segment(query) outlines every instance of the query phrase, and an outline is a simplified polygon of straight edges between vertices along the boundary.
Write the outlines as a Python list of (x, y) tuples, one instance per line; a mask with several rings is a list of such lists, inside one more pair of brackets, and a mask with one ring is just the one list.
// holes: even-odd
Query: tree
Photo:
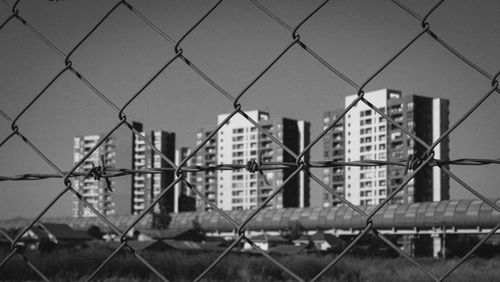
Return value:
[(87, 233), (88, 235), (96, 239), (97, 239), (101, 240), (104, 234), (97, 225), (93, 225), (88, 228)]
[(192, 221), (192, 230), (196, 232), (196, 234), (200, 236), (204, 240), (206, 236), (205, 232), (202, 228), (198, 218), (198, 216), (196, 216)]
[(303, 226), (300, 221), (296, 220), (288, 222), (288, 226), (286, 230), (282, 231), (281, 236), (286, 239), (289, 240), (294, 240), (298, 239), (303, 235), (304, 235), (305, 228)]
[(169, 226), (171, 221), (171, 217), (170, 213), (153, 213), (153, 217), (152, 228), (157, 229), (168, 229)]

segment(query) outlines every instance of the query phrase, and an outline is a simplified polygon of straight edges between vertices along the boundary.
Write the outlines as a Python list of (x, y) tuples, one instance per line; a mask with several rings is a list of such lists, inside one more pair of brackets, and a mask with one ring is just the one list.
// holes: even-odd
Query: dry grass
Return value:
[[(331, 269), (322, 277), (321, 281), (432, 281), (426, 275), (415, 266), (403, 258), (393, 258), (359, 257), (347, 256)], [(28, 257), (48, 278), (54, 281), (75, 281), (84, 279), (111, 253), (106, 250), (86, 250), (59, 250), (49, 253), (29, 253)], [(291, 277), (277, 267), (265, 258), (260, 256), (251, 256), (244, 254), (231, 254), (219, 263), (206, 277), (205, 281), (292, 281)], [(197, 277), (219, 255), (214, 253), (204, 253), (190, 254), (174, 252), (152, 252), (142, 254), (149, 262), (171, 281), (190, 281)], [(111, 260), (98, 274), (97, 278), (101, 281), (153, 281), (158, 279), (130, 253), (121, 253)], [(500, 276), (500, 258), (484, 259), (474, 258), (468, 261), (449, 277), (447, 281), (497, 281)], [(302, 255), (298, 256), (275, 257), (283, 264), (288, 267), (301, 277), (307, 280), (312, 278), (334, 259), (334, 255)], [(19, 257), (10, 261), (0, 269), (0, 280), (5, 281), (34, 280), (40, 279), (26, 265)], [(429, 258), (422, 258), (417, 260), (439, 276), (442, 275), (456, 264), (458, 260), (437, 260)], [(5, 253), (0, 253), (0, 259), (5, 258)]]

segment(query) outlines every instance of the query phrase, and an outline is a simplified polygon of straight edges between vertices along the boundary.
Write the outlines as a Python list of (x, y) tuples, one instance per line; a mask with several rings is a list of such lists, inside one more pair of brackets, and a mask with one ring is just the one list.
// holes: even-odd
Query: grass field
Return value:
[[(323, 276), (320, 281), (430, 281), (430, 279), (416, 267), (403, 258), (392, 258), (362, 257), (347, 256)], [(48, 253), (40, 253), (36, 252), (28, 254), (30, 261), (35, 265), (50, 279), (54, 281), (75, 281), (85, 279), (111, 253), (106, 250), (86, 249), (82, 250), (59, 250)], [(265, 257), (245, 254), (230, 254), (211, 271), (204, 281), (293, 281), (291, 277), (270, 262)], [(219, 255), (214, 253), (202, 253), (194, 254), (163, 252), (152, 252), (141, 254), (170, 281), (190, 281), (197, 277)], [(99, 273), (96, 278), (100, 281), (154, 281), (158, 279), (130, 253), (120, 253), (107, 264)], [(447, 281), (500, 281), (500, 257), (490, 259), (472, 258), (452, 274)], [(304, 279), (311, 279), (334, 259), (334, 255), (302, 255), (277, 257), (280, 262), (291, 269), (298, 275)], [(0, 280), (5, 281), (34, 280), (40, 280), (22, 260), (20, 256), (16, 256), (0, 269)], [(428, 258), (416, 259), (438, 275), (444, 273), (455, 264), (458, 260), (439, 260)], [(4, 258), (6, 254), (0, 252), (0, 258)]]

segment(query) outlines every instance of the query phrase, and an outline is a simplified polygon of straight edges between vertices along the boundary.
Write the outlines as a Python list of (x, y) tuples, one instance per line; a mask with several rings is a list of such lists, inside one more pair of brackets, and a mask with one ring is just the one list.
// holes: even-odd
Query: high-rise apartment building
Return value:
[[(238, 164), (245, 165), (251, 160), (258, 160), (260, 155), (263, 163), (270, 162), (295, 162), (294, 158), (275, 143), (241, 115), (233, 116), (202, 149), (196, 156), (196, 165)], [(256, 173), (250, 173), (244, 168), (235, 170), (223, 170), (195, 173), (195, 186), (212, 202), (224, 210), (240, 210), (256, 208), (266, 200), (293, 172), (295, 168), (287, 168), (263, 172), (269, 184)], [(310, 126), (308, 122), (282, 118), (271, 120), (268, 113), (261, 111), (248, 111), (247, 115), (256, 121), (266, 130), (297, 154), (304, 149), (309, 142), (310, 136)], [(297, 207), (309, 207), (309, 179), (301, 172), (286, 183), (284, 189), (267, 205), (274, 208)], [(210, 132), (200, 131), (197, 135), (197, 145), (210, 135)], [(210, 206), (203, 202), (198, 202), (198, 208), (210, 211)], [(219, 125), (229, 114), (223, 114), (218, 116)], [(309, 155), (305, 154), (305, 160), (308, 161)]]
[[(73, 186), (82, 196), (82, 197), (103, 215), (113, 215), (116, 213), (113, 193), (106, 187), (106, 183), (101, 180), (94, 179), (92, 176), (85, 179), (82, 177), (78, 177), (73, 181)], [(101, 163), (101, 156), (104, 156), (104, 165), (113, 167), (116, 161), (115, 156), (115, 142), (113, 138), (108, 139), (87, 158), (77, 170), (79, 172), (92, 169), (97, 164)], [(74, 138), (74, 162), (77, 163), (98, 143), (103, 135), (88, 135), (86, 136), (78, 136)], [(88, 208), (75, 196), (73, 202), (73, 217), (84, 217), (95, 216), (95, 214)], [(114, 184), (113, 179), (110, 184)]]
[[(357, 103), (336, 125), (324, 138), (324, 156), (325, 160), (342, 161), (376, 160), (405, 161), (410, 154), (420, 156), (425, 152), (425, 148), (408, 135), (382, 117), (364, 103)], [(427, 144), (431, 144), (441, 136), (447, 129), (449, 125), (448, 114), (449, 102), (445, 99), (425, 97), (414, 95), (402, 96), (401, 91), (386, 89), (365, 93), (366, 99), (400, 125), (406, 128)], [(381, 202), (403, 182), (404, 174), (404, 166), (352, 166), (329, 168), (325, 168), (323, 172), (324, 181), (328, 184), (338, 193), (356, 205), (375, 205)], [(445, 200), (449, 198), (449, 177), (438, 168), (425, 167), (393, 198), (393, 202), (404, 203)], [(436, 159), (449, 160), (449, 139), (445, 138), (434, 150)], [(341, 114), (342, 109), (325, 113), (323, 122), (325, 127), (329, 125)], [(323, 200), (324, 206), (337, 205), (341, 202), (325, 192)], [(345, 98), (345, 107), (351, 104), (357, 96), (352, 95)]]
[[(131, 191), (131, 214), (139, 214), (145, 210), (161, 193), (168, 185), (174, 181), (174, 171), (166, 171), (162, 173), (150, 174), (132, 174), (133, 183)], [(133, 145), (133, 152), (132, 161), (134, 169), (157, 168), (165, 168), (171, 166), (164, 159), (140, 138), (134, 134)], [(164, 155), (171, 160), (175, 161), (175, 133), (171, 133), (159, 130), (143, 132), (140, 133)], [(157, 205), (152, 209), (153, 213), (160, 214), (174, 212), (174, 189), (170, 189)]]
[[(174, 203), (174, 212), (177, 213), (177, 212), (192, 211), (196, 210), (196, 196), (184, 181), (180, 181), (175, 185), (174, 190), (174, 199), (178, 199)], [(180, 165), (181, 162), (192, 152), (190, 148), (186, 147), (181, 147), (176, 149), (175, 156), (175, 161), (176, 165)], [(185, 179), (193, 183), (193, 172), (183, 172)], [(186, 164), (186, 166), (192, 166), (193, 160), (191, 157)]]
[[(152, 203), (175, 179), (174, 171), (166, 171), (161, 173), (149, 174), (135, 174), (110, 179), (113, 192), (107, 188), (104, 180), (96, 180), (92, 177), (85, 179), (81, 177), (75, 179), (74, 186), (80, 194), (100, 212), (105, 215), (118, 215), (139, 214), (145, 211)], [(100, 165), (101, 155), (104, 159), (104, 165), (109, 168), (126, 168), (138, 170), (169, 167), (168, 163), (156, 152), (152, 149), (140, 138), (125, 128), (120, 128), (111, 136), (87, 158), (77, 171), (87, 171), (94, 165)], [(138, 131), (164, 155), (174, 162), (175, 159), (175, 134), (159, 130), (145, 132), (141, 123), (134, 122), (133, 126)], [(177, 206), (182, 205), (181, 210), (194, 210), (194, 204), (189, 207), (188, 201), (193, 199), (175, 195), (175, 189), (171, 188), (152, 210), (152, 212), (161, 216), (175, 211)], [(74, 143), (74, 163), (79, 162), (99, 141), (104, 135), (75, 136)], [(96, 216), (87, 208), (75, 196), (73, 207), (73, 216), (78, 217)]]
[[(195, 187), (200, 191), (201, 191), (208, 201), (217, 206), (217, 171), (213, 170), (195, 173), (193, 173), (192, 182)], [(193, 160), (193, 164), (197, 166), (217, 166), (217, 140), (216, 136), (212, 138), (198, 151)], [(212, 132), (201, 129), (196, 133), (196, 146), (200, 145)], [(202, 199), (198, 197), (197, 199), (196, 206), (197, 210), (205, 210), (209, 211), (213, 208)]]

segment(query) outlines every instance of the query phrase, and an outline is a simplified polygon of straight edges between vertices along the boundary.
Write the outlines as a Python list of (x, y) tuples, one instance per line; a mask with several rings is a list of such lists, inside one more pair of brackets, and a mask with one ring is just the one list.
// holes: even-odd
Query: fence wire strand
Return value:
[[(20, 256), (29, 268), (33, 270), (41, 280), (50, 281), (22, 252), (18, 245), (19, 241), (31, 228), (40, 223), (42, 217), (65, 194), (72, 193), (115, 233), (119, 236), (121, 244), (85, 279), (91, 281), (108, 262), (122, 250), (127, 250), (162, 281), (169, 281), (165, 276), (128, 244), (126, 236), (176, 184), (183, 183), (196, 195), (234, 226), (238, 238), (217, 257), (194, 281), (200, 281), (241, 242), (246, 242), (273, 264), (297, 281), (306, 281), (256, 245), (244, 232), (247, 226), (285, 186), (291, 179), (302, 173), (362, 217), (366, 223), (365, 227), (343, 251), (310, 281), (317, 281), (336, 264), (368, 233), (374, 234), (418, 268), (434, 281), (442, 281), (458, 268), (500, 228), (500, 223), (456, 264), (440, 277), (399, 248), (373, 227), (372, 218), (394, 198), (414, 177), (424, 167), (438, 167), (467, 190), (500, 213), (499, 207), (446, 168), (451, 165), (483, 165), (500, 164), (500, 159), (480, 159), (468, 158), (453, 160), (441, 160), (434, 157), (434, 149), (454, 131), (495, 92), (500, 93), (498, 79), (500, 71), (493, 75), (473, 62), (438, 35), (431, 28), (432, 16), (445, 0), (440, 0), (423, 16), (398, 0), (390, 1), (419, 22), (421, 29), (361, 83), (357, 83), (311, 48), (301, 39), (300, 28), (331, 4), (329, 0), (323, 1), (293, 27), (258, 0), (248, 0), (260, 11), (290, 33), (291, 41), (270, 61), (261, 70), (239, 93), (232, 94), (200, 68), (183, 52), (182, 43), (223, 5), (223, 0), (213, 1), (202, 16), (177, 40), (165, 32), (153, 21), (128, 1), (117, 1), (98, 21), (66, 54), (22, 16), (25, 6), (19, 9), (20, 0), (11, 3), (6, 0), (1, 0), (4, 5), (10, 9), (10, 14), (0, 23), (0, 37), (5, 28), (17, 21), (62, 59), (62, 67), (13, 119), (0, 108), (0, 114), (11, 126), (11, 132), (0, 142), (0, 149), (16, 135), (44, 161), (51, 166), (55, 173), (38, 174), (30, 173), (12, 176), (0, 176), (0, 181), (39, 180), (53, 178), (62, 178), (62, 189), (28, 225), (12, 238), (0, 228), (0, 234), (11, 243), (11, 251), (0, 263), (0, 269), (15, 256)], [(368, 101), (364, 96), (366, 86), (425, 35), (427, 35), (462, 62), (487, 79), (490, 84), (486, 93), (444, 133), (433, 144), (428, 144)], [(298, 154), (281, 142), (256, 121), (245, 113), (241, 100), (254, 85), (280, 60), (285, 60), (285, 55), (297, 45), (330, 72), (355, 90), (358, 96), (352, 103)], [(126, 109), (133, 102), (176, 60), (184, 62), (190, 69), (232, 103), (231, 113), (177, 165), (150, 142), (127, 120)], [(44, 98), (46, 91), (68, 71), (74, 75), (99, 98), (113, 110), (118, 113), (117, 122), (71, 169), (64, 171), (54, 164), (35, 144), (22, 134), (23, 128), (16, 122), (39, 100)], [(171, 57), (120, 107), (96, 87), (86, 77), (71, 60), (94, 33), (122, 6), (173, 47)], [(423, 154), (410, 156), (406, 159), (398, 161), (362, 160), (356, 161), (308, 161), (305, 157), (318, 142), (339, 123), (350, 110), (360, 103), (365, 104), (390, 124), (395, 126), (427, 150)], [(176, 177), (125, 230), (121, 230), (108, 220), (106, 216), (91, 205), (73, 186), (72, 178), (92, 176), (96, 179), (103, 179), (109, 184), (109, 178), (138, 174), (159, 174), (174, 170)], [(246, 169), (250, 173), (258, 173), (267, 181), (262, 171), (284, 168), (294, 170), (279, 186), (274, 189), (269, 197), (240, 222), (214, 204), (190, 182), (186, 173)], [(224, 164), (209, 166), (190, 166), (189, 162), (220, 130), (230, 120), (237, 115), (242, 116), (277, 145), (292, 156), (295, 162), (250, 162), (246, 165)], [(309, 168), (326, 168), (348, 166), (398, 166), (405, 167), (404, 181), (368, 214), (343, 197), (311, 172)], [(125, 127), (165, 161), (170, 166), (159, 168), (133, 169), (114, 168), (96, 164), (92, 170), (76, 171), (117, 129)]]

